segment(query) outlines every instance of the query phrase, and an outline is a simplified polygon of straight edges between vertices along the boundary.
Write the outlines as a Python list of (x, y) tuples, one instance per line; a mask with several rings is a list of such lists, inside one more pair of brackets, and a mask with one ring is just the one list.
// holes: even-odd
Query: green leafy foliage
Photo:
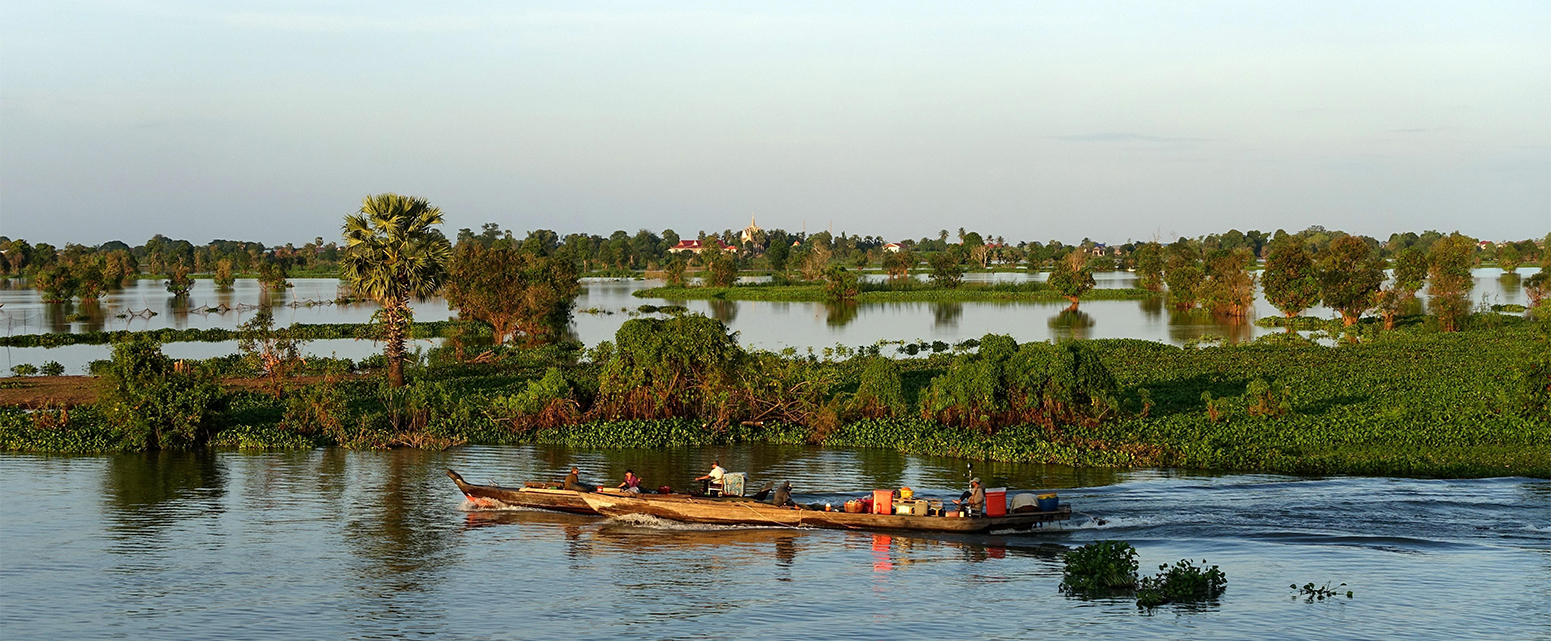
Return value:
[(929, 278), (931, 283), (936, 286), (949, 289), (958, 287), (962, 281), (964, 269), (958, 257), (949, 252), (940, 252), (931, 256), (928, 260), (930, 269)]
[(866, 363), (862, 371), (858, 388), (855, 397), (858, 413), (869, 418), (904, 417), (908, 413), (900, 368), (894, 360), (875, 356), (866, 358)]
[(861, 292), (856, 273), (841, 266), (832, 266), (824, 271), (825, 281), (823, 288), (826, 300), (833, 302), (852, 301)]
[(1052, 289), (1064, 296), (1075, 305), (1079, 300), (1081, 295), (1094, 288), (1095, 282), (1086, 253), (1080, 250), (1074, 250), (1056, 262), (1055, 266), (1047, 282)]
[(112, 360), (104, 375), (104, 390), (100, 405), (105, 421), (121, 433), (123, 450), (184, 448), (204, 442), (213, 427), (216, 415), (223, 409), (224, 397), (214, 377), (199, 368), (173, 361), (162, 354), (156, 341), (143, 337), (136, 337), (114, 345)]
[(1268, 301), (1290, 318), (1296, 317), (1303, 311), (1318, 304), (1320, 300), (1320, 283), (1313, 257), (1309, 254), (1301, 237), (1279, 231), (1270, 243), (1262, 279), (1264, 292)]
[(38, 367), (34, 365), (26, 363), (23, 363), (12, 366), (11, 370), (12, 376), (23, 377), (37, 375), (39, 371)]
[(1116, 591), (1128, 591), (1137, 585), (1138, 564), (1134, 547), (1125, 541), (1100, 540), (1072, 549), (1063, 555), (1063, 578), (1059, 588), (1062, 592), (1076, 596), (1106, 596)]
[(1385, 279), (1385, 262), (1362, 238), (1355, 236), (1341, 236), (1331, 241), (1319, 259), (1318, 266), (1322, 302), (1328, 307), (1342, 314), (1344, 325), (1354, 325), (1362, 314), (1376, 305), (1375, 297)]
[(1144, 577), (1137, 583), (1137, 606), (1150, 608), (1172, 603), (1191, 603), (1216, 599), (1225, 591), (1227, 580), (1225, 574), (1216, 566), (1206, 567), (1205, 560), (1200, 567), (1187, 560), (1182, 560), (1172, 565), (1159, 565), (1160, 573), (1150, 577)]
[(40, 369), (40, 373), (44, 376), (62, 376), (65, 372), (65, 367), (56, 361), (48, 361), (43, 364)]
[(490, 326), (496, 343), (504, 343), (510, 337), (521, 335), (525, 344), (532, 346), (558, 341), (571, 320), (576, 296), (580, 290), (579, 275), (573, 262), (561, 258), (540, 256), (518, 250), (505, 243), (486, 246), (478, 242), (466, 242), (459, 245), (450, 262), (448, 283), (443, 292), (451, 306), (456, 307), (462, 316), (479, 320)]
[(1474, 264), (1476, 243), (1473, 239), (1456, 233), (1434, 242), (1428, 253), (1430, 306), (1443, 331), (1458, 331), (1470, 313), (1469, 293), (1475, 284), (1470, 271)]

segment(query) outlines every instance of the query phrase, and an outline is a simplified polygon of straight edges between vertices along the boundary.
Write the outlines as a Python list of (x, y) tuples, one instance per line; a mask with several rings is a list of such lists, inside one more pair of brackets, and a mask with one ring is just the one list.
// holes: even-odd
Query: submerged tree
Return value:
[(226, 292), (232, 291), (236, 280), (233, 268), (233, 262), (229, 259), (223, 259), (217, 262), (213, 277), (214, 283), (217, 291)]
[(358, 214), (346, 216), (344, 225), (345, 253), (341, 261), (342, 277), (352, 285), (355, 292), (370, 297), (381, 305), (380, 318), (391, 387), (403, 387), (403, 361), (410, 317), (409, 298), (431, 295), (439, 290), (446, 274), (445, 267), (451, 251), (448, 241), (435, 227), (443, 222), (441, 210), (420, 198), (387, 193), (366, 197)]
[(1075, 249), (1064, 257), (1058, 260), (1047, 282), (1050, 287), (1068, 299), (1071, 303), (1069, 310), (1075, 310), (1078, 306), (1081, 295), (1092, 289), (1096, 283), (1085, 252), (1080, 249)]
[(931, 269), (929, 279), (933, 285), (946, 288), (956, 288), (962, 280), (964, 274), (964, 270), (959, 260), (951, 252), (939, 252), (929, 257), (928, 262)]
[(1241, 247), (1231, 250), (1215, 250), (1206, 262), (1208, 279), (1204, 288), (1207, 305), (1214, 314), (1236, 318), (1241, 318), (1247, 315), (1254, 302), (1255, 276), (1248, 271), (1254, 264), (1254, 254), (1247, 248)]
[(1143, 288), (1153, 292), (1161, 291), (1163, 284), (1163, 273), (1164, 267), (1162, 246), (1156, 242), (1148, 242), (1137, 248), (1133, 254), (1135, 262), (1135, 268), (1139, 283)]
[(860, 287), (856, 273), (838, 265), (831, 267), (825, 271), (824, 293), (827, 300), (833, 302), (853, 301), (860, 292)]
[(1181, 239), (1168, 246), (1165, 277), (1170, 303), (1177, 311), (1192, 310), (1198, 303), (1205, 277), (1200, 251), (1188, 239)]
[(1319, 303), (1321, 289), (1318, 272), (1313, 257), (1307, 250), (1301, 237), (1279, 231), (1270, 243), (1263, 275), (1263, 287), (1267, 300), (1287, 317), (1292, 318)]
[(885, 252), (882, 258), (882, 266), (892, 282), (906, 282), (909, 278), (909, 270), (916, 264), (916, 258), (908, 249), (902, 249), (894, 252)]
[(1470, 269), (1474, 266), (1476, 243), (1474, 239), (1455, 233), (1433, 243), (1428, 252), (1430, 306), (1439, 323), (1440, 329), (1447, 332), (1458, 331), (1469, 312), (1469, 294), (1475, 284)]
[(734, 255), (731, 250), (712, 249), (704, 250), (701, 256), (707, 267), (705, 279), (707, 285), (717, 287), (730, 287), (737, 281), (737, 268)]
[(180, 263), (169, 270), (168, 277), (164, 284), (168, 292), (172, 293), (175, 298), (180, 298), (187, 297), (193, 286), (193, 281), (189, 274), (189, 269)]
[(55, 303), (68, 301), (75, 296), (79, 283), (74, 271), (64, 264), (57, 264), (38, 273), (33, 279), (33, 286), (43, 294), (45, 302)]
[(1326, 306), (1340, 313), (1345, 326), (1355, 325), (1363, 313), (1373, 308), (1376, 303), (1376, 295), (1384, 281), (1385, 261), (1360, 237), (1347, 235), (1332, 240), (1320, 257), (1318, 266), (1322, 300)]
[(565, 258), (541, 256), (524, 252), (503, 242), (489, 247), (477, 242), (465, 242), (459, 244), (450, 261), (445, 292), (448, 302), (466, 316), (490, 324), (495, 343), (500, 344), (520, 333), (526, 345), (533, 346), (557, 340), (571, 320), (575, 297), (580, 291), (579, 277), (575, 264)]
[(1521, 259), (1521, 254), (1518, 248), (1512, 243), (1506, 243), (1497, 249), (1497, 261), (1504, 274), (1515, 274), (1519, 266)]

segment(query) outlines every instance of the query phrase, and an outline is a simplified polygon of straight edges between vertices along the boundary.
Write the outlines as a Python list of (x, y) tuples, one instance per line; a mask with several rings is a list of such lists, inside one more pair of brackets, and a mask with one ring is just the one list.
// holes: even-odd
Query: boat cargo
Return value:
[(959, 517), (957, 512), (950, 511), (940, 516), (867, 512), (835, 511), (779, 507), (746, 498), (710, 498), (681, 495), (632, 495), (609, 493), (589, 493), (580, 495), (595, 512), (608, 516), (646, 515), (687, 523), (725, 525), (806, 527), (840, 529), (917, 531), (960, 533), (1009, 532), (1029, 531), (1053, 522), (1070, 520), (1070, 506), (1062, 506), (1056, 510), (1005, 514), (1001, 516)]

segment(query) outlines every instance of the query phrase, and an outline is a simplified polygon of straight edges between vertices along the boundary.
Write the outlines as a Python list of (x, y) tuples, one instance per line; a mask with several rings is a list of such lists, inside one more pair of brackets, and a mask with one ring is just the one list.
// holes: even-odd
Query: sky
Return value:
[(963, 227), (1010, 240), (1165, 240), (1229, 230), (1324, 227), (1384, 237), (1395, 231), (1453, 230), (1488, 239), (1539, 237), (1551, 231), (1551, 2), (768, 2), (188, 2), (173, 0), (0, 0), (0, 235), (54, 243), (142, 242), (157, 233), (201, 243), (217, 237), (279, 243), (339, 238), (340, 222), (370, 193), (392, 192), (422, 196), (445, 211), (448, 232), (492, 221), (515, 231), (739, 230), (754, 216), (762, 227), (916, 239)]

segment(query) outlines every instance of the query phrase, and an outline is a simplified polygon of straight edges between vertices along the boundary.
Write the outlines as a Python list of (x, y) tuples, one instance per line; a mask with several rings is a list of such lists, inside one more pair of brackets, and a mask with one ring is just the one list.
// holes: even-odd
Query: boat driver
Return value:
[(954, 500), (954, 504), (962, 504), (966, 508), (968, 515), (983, 514), (985, 506), (985, 493), (980, 479), (977, 477), (970, 480), (970, 490), (963, 493), (960, 498)]
[(720, 491), (726, 471), (720, 464), (718, 460), (714, 460), (711, 470), (705, 475), (693, 479), (702, 483), (702, 489), (705, 494), (709, 494), (712, 489)]
[(581, 483), (579, 479), (579, 469), (573, 466), (568, 474), (565, 478), (563, 485), (564, 489), (581, 492), (592, 492), (597, 490), (593, 485)]

